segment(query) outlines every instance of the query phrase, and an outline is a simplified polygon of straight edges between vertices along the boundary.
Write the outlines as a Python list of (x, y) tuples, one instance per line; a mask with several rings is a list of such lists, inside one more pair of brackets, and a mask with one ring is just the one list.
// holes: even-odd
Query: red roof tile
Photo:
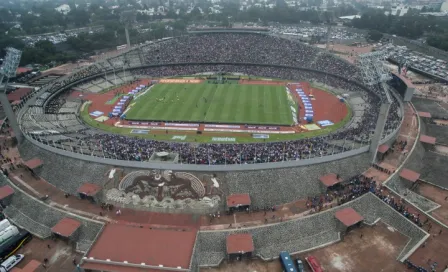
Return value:
[(340, 182), (337, 178), (337, 175), (333, 173), (331, 173), (324, 176), (321, 176), (319, 179), (325, 186), (330, 187), (335, 185), (339, 183)]
[(16, 73), (17, 75), (31, 71), (32, 71), (32, 69), (24, 67), (19, 67), (16, 69)]
[(411, 182), (415, 182), (419, 179), (420, 175), (420, 174), (416, 172), (409, 169), (404, 168), (400, 173), (400, 177), (407, 180)]
[(154, 269), (148, 268), (149, 269), (138, 267), (134, 267), (121, 265), (104, 263), (93, 263), (85, 262), (80, 266), (84, 269), (87, 270), (87, 269), (95, 271), (112, 272), (118, 272), (116, 271), (123, 272), (167, 272), (167, 270)]
[(41, 160), (38, 158), (33, 158), (33, 159), (26, 161), (25, 164), (28, 168), (32, 169), (36, 169), (37, 168), (43, 164), (42, 160)]
[(8, 185), (4, 185), (6, 186), (0, 187), (0, 200), (1, 200), (13, 194), (14, 194), (14, 192), (13, 188)]
[(364, 220), (365, 219), (352, 208), (345, 208), (340, 210), (335, 213), (335, 217), (347, 227), (353, 226), (354, 225)]
[(425, 135), (421, 135), (420, 137), (420, 141), (424, 143), (427, 143), (433, 145), (436, 143), (436, 138), (434, 137), (429, 136)]
[(85, 183), (81, 185), (82, 186), (78, 188), (78, 193), (80, 193), (84, 194), (88, 196), (95, 196), (100, 190), (101, 192), (101, 187), (98, 185), (90, 183)]
[(69, 237), (73, 235), (77, 229), (81, 226), (80, 222), (74, 219), (66, 217), (61, 220), (52, 228), (52, 232), (64, 237)]
[[(197, 232), (196, 230), (184, 229), (169, 230), (165, 229), (152, 229), (148, 227), (139, 227), (120, 224), (107, 224), (104, 229), (92, 246), (84, 261), (89, 263), (89, 258), (92, 257), (97, 260), (102, 260), (106, 261), (108, 259), (113, 262), (119, 262), (125, 265), (125, 260), (130, 264), (140, 264), (144, 263), (149, 266), (153, 266), (157, 267), (162, 264), (165, 268), (175, 268), (180, 267), (185, 269), (189, 267)], [(127, 271), (123, 269), (109, 271)]]
[(253, 252), (254, 250), (254, 246), (252, 236), (252, 235), (247, 233), (245, 234), (234, 234), (228, 235), (226, 240), (227, 249), (227, 253), (230, 254), (244, 253), (249, 252)]
[(427, 118), (431, 118), (431, 114), (428, 112), (418, 112), (418, 114), (420, 117)]
[(388, 145), (384, 144), (380, 145), (378, 148), (378, 152), (382, 154), (386, 153), (389, 149), (390, 147)]
[(227, 207), (233, 207), (242, 206), (246, 206), (251, 205), (251, 200), (249, 194), (232, 194), (227, 197)]

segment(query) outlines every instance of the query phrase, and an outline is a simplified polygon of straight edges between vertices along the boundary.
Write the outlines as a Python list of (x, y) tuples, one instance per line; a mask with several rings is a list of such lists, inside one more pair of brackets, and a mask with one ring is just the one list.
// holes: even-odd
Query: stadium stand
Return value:
[[(358, 113), (358, 119), (348, 129), (342, 130), (326, 138), (314, 138), (307, 141), (295, 141), (289, 142), (286, 148), (283, 143), (277, 144), (268, 144), (269, 150), (278, 150), (269, 154), (264, 152), (259, 155), (254, 151), (263, 150), (266, 146), (258, 144), (251, 144), (244, 146), (243, 153), (239, 152), (230, 145), (201, 145), (193, 151), (191, 146), (184, 144), (169, 145), (159, 142), (127, 138), (115, 135), (99, 134), (93, 133), (92, 143), (86, 143), (88, 139), (83, 138), (81, 143), (76, 139), (71, 139), (72, 146), (76, 146), (85, 145), (83, 149), (89, 146), (98, 146), (96, 141), (100, 141), (101, 150), (89, 150), (89, 153), (109, 158), (131, 160), (146, 160), (156, 151), (169, 151), (170, 147), (175, 152), (181, 150), (180, 158), (182, 163), (197, 164), (223, 164), (256, 163), (301, 159), (341, 152), (343, 150), (332, 148), (328, 150), (330, 140), (346, 140), (360, 143), (369, 141), (370, 133), (376, 123), (377, 114), (376, 109), (379, 102), (378, 97), (369, 93), (355, 85), (349, 83), (336, 77), (330, 77), (314, 72), (304, 71), (297, 80), (311, 80), (319, 82), (323, 81), (334, 88), (345, 89), (350, 92), (362, 93), (363, 101), (368, 102), (363, 104), (362, 113)], [(200, 66), (157, 67), (134, 72), (135, 73), (145, 73), (149, 76), (166, 76), (178, 74), (186, 74), (204, 71), (213, 71), (217, 69), (233, 71), (242, 71), (247, 74), (268, 75), (272, 77), (293, 78), (298, 76), (291, 69), (250, 66)], [(392, 106), (384, 134), (390, 133), (398, 127), (402, 115), (398, 109), (398, 105), (395, 101)], [(47, 129), (57, 131), (61, 133), (68, 132), (79, 132), (83, 126), (70, 122), (71, 127), (67, 131), (64, 123), (58, 128), (45, 122), (42, 117), (38, 117), (37, 124), (42, 128), (38, 130)], [(131, 145), (138, 149), (144, 148), (148, 151), (144, 155), (139, 152), (128, 152), (127, 147)], [(26, 131), (32, 131), (35, 124), (24, 121), (23, 125), (33, 125), (30, 129), (25, 126)], [(45, 142), (45, 133), (40, 133), (38, 140)], [(126, 153), (121, 152), (122, 145), (127, 149)], [(222, 154), (228, 154), (230, 159), (225, 159)], [(297, 146), (301, 146), (302, 151), (297, 152)], [(57, 142), (56, 147), (64, 148)], [(291, 151), (283, 155), (283, 150)], [(45, 123), (39, 125), (39, 121), (43, 121)], [(345, 151), (351, 147), (344, 147)], [(313, 149), (308, 148), (313, 144)], [(129, 144), (132, 140), (135, 144)], [(223, 148), (228, 151), (219, 150)], [(117, 145), (118, 141), (121, 145)], [(24, 120), (29, 121), (29, 118)]]
[(305, 167), (287, 168), (256, 171), (232, 172), (227, 172), (225, 176), (228, 185), (229, 194), (248, 193), (252, 196), (252, 205), (258, 207), (271, 207), (275, 205), (292, 202), (296, 200), (319, 194), (324, 193), (323, 189), (319, 183), (319, 177), (329, 173), (338, 173), (344, 179), (348, 179), (358, 174), (366, 169), (370, 163), (368, 155), (363, 154), (334, 162), (312, 165)]

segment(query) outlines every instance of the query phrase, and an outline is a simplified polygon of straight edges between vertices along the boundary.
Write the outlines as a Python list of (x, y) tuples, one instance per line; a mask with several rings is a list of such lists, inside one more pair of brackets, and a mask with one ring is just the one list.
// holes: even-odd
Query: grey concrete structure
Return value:
[(380, 107), (378, 118), (376, 124), (376, 125), (372, 139), (369, 150), (372, 155), (372, 159), (371, 161), (373, 164), (376, 160), (377, 150), (380, 144), (380, 143), (384, 130), (391, 105), (390, 103), (385, 103), (383, 102)]
[(438, 101), (427, 99), (413, 97), (412, 102), (418, 111), (427, 112), (431, 113), (432, 117), (435, 118), (448, 118), (448, 111), (442, 107), (440, 105)]
[(425, 134), (436, 138), (436, 142), (437, 144), (448, 145), (448, 126), (445, 126), (433, 124), (426, 124), (426, 130)]
[(370, 162), (370, 158), (369, 154), (366, 153), (355, 156), (326, 163), (315, 164), (305, 167), (301, 167), (277, 169), (253, 171), (226, 172), (225, 179), (227, 182), (228, 194), (250, 193), (252, 200), (252, 205), (260, 208), (292, 202), (298, 199), (302, 199), (324, 193), (319, 178), (330, 173), (336, 173), (346, 180), (366, 170), (369, 166)]
[[(68, 216), (67, 212), (53, 207), (46, 203), (30, 196), (20, 189), (15, 186), (15, 192), (11, 204), (5, 208), (4, 212), (8, 219), (15, 224), (27, 230), (37, 236), (43, 239), (49, 238), (51, 234), (51, 228), (55, 226), (60, 220)], [(103, 223), (97, 221), (91, 220), (77, 216), (71, 215), (71, 217), (82, 223), (77, 237), (75, 241), (81, 243), (79, 249), (87, 249), (93, 242), (103, 227)], [(3, 174), (0, 174), (0, 183), (3, 183), (12, 185)]]
[(18, 142), (21, 143), (23, 140), (23, 135), (21, 130), (18, 124), (16, 115), (15, 115), (10, 103), (9, 102), (6, 94), (4, 90), (0, 90), (0, 102), (3, 108), (3, 110), (5, 114), (8, 119), (8, 122), (12, 128), (14, 132), (14, 134)]
[(428, 237), (427, 233), (411, 222), (373, 194), (369, 193), (361, 197), (343, 205), (323, 212), (286, 222), (249, 228), (242, 230), (200, 231), (198, 235), (194, 259), (198, 262), (199, 266), (218, 266), (226, 255), (226, 248), (225, 244), (227, 235), (235, 233), (251, 233), (253, 238), (255, 250), (254, 254), (266, 260), (278, 258), (278, 254), (284, 250), (294, 253), (305, 252), (324, 245), (340, 241), (340, 235), (337, 221), (334, 215), (337, 210), (347, 207), (351, 207), (364, 217), (364, 222), (368, 224), (373, 224), (380, 220), (398, 231), (409, 238), (408, 242), (397, 257), (398, 260), (405, 258)]

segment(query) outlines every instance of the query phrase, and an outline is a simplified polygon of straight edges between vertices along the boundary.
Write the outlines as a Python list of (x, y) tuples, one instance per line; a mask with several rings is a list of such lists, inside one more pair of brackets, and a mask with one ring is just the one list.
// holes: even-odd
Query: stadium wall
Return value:
[[(281, 168), (296, 167), (329, 162), (334, 160), (338, 160), (361, 154), (369, 151), (369, 146), (365, 146), (355, 150), (351, 150), (343, 153), (321, 157), (303, 160), (268, 163), (252, 164), (220, 165), (201, 165), (185, 164), (163, 163), (155, 163), (109, 159), (75, 153), (59, 149), (42, 143), (35, 140), (24, 133), (26, 139), (37, 146), (51, 152), (76, 159), (110, 165), (137, 168), (145, 168), (184, 171), (206, 171), (210, 172), (225, 171), (243, 171)], [(207, 65), (218, 65), (252, 66), (273, 67), (291, 69), (301, 71), (305, 71), (323, 74), (341, 79), (358, 86), (364, 90), (369, 91), (366, 87), (359, 83), (345, 78), (341, 76), (317, 70), (299, 67), (277, 65), (246, 63), (208, 63), (175, 63), (151, 65), (138, 66), (130, 68), (130, 70), (155, 67), (172, 66)], [(48, 98), (44, 104), (44, 108), (48, 102), (60, 93), (82, 82), (96, 78), (105, 74), (101, 71), (100, 73), (87, 77), (66, 85), (57, 90)], [(395, 139), (399, 131), (399, 126), (394, 132), (388, 135), (380, 141), (380, 144), (387, 143)], [(29, 105), (33, 103), (38, 95), (30, 99), (20, 111), (19, 116), (19, 124), (21, 121), (22, 117)], [(402, 103), (400, 103), (401, 112), (403, 112)], [(113, 69), (105, 72), (108, 73), (113, 72)]]

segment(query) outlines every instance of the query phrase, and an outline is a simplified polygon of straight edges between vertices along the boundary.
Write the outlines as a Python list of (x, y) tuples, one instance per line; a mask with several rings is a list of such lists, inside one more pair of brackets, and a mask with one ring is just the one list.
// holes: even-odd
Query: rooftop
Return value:
[(227, 207), (233, 207), (242, 206), (246, 206), (251, 205), (251, 200), (249, 194), (232, 194), (227, 197)]
[(354, 225), (364, 220), (365, 219), (352, 208), (345, 208), (340, 210), (335, 213), (335, 217), (347, 227), (353, 226)]
[(389, 149), (389, 146), (385, 144), (383, 144), (378, 147), (378, 152), (382, 154), (386, 153)]
[[(111, 264), (104, 264), (101, 270), (108, 271), (153, 271), (162, 265), (165, 269), (182, 267), (184, 269), (188, 269), (190, 265), (190, 260), (192, 256), (194, 244), (196, 239), (197, 230), (181, 229), (172, 230), (133, 226), (121, 224), (107, 224), (99, 236), (84, 259), (83, 268), (91, 267), (97, 265), (88, 258), (94, 258), (94, 260), (101, 260), (105, 261), (110, 260)], [(126, 270), (131, 264), (142, 265), (141, 270)]]
[(427, 118), (431, 118), (431, 114), (428, 112), (423, 112), (419, 111), (418, 114), (420, 117)]
[(319, 179), (326, 187), (330, 187), (335, 185), (339, 183), (340, 181), (338, 179), (336, 174), (332, 173), (328, 174), (324, 176), (321, 176)]
[(52, 232), (64, 237), (69, 237), (73, 235), (77, 229), (81, 226), (80, 222), (74, 219), (66, 217), (66, 218), (61, 219), (51, 230), (52, 230)]
[(436, 138), (434, 137), (429, 136), (425, 135), (421, 135), (420, 138), (420, 142), (421, 142), (433, 145), (436, 143)]
[(32, 169), (36, 169), (37, 168), (43, 164), (42, 160), (41, 160), (38, 158), (33, 158), (33, 159), (26, 161), (25, 164), (28, 168)]
[(83, 183), (78, 189), (78, 193), (81, 193), (88, 196), (95, 196), (100, 190), (101, 192), (101, 187), (98, 185), (90, 183)]
[(253, 242), (252, 235), (248, 233), (244, 233), (246, 234), (232, 234), (227, 236), (227, 242), (226, 240), (227, 249), (227, 253), (230, 254), (236, 254), (240, 253), (253, 252), (254, 250), (254, 246)]
[(409, 169), (405, 168), (400, 172), (400, 177), (407, 180), (411, 182), (416, 182), (420, 177), (420, 173), (418, 173)]
[(0, 200), (1, 200), (13, 194), (14, 194), (14, 192), (13, 188), (8, 185), (6, 185), (1, 187), (0, 188)]

